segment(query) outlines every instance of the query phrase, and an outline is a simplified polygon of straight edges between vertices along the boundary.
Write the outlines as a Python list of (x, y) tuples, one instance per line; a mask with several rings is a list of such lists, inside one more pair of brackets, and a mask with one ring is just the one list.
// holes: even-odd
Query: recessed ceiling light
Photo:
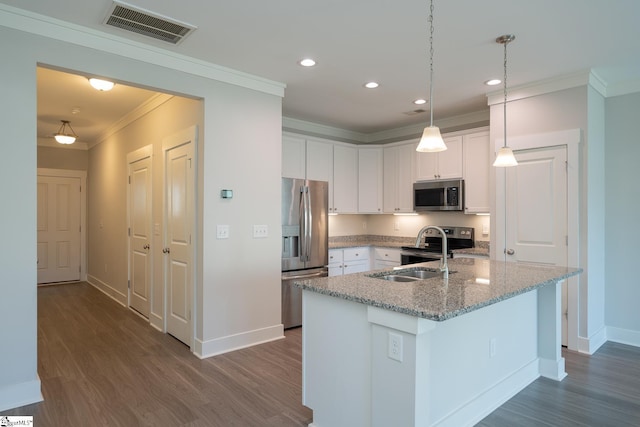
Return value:
[(428, 102), (424, 99), (417, 99), (412, 102), (417, 105), (422, 105), (427, 103)]
[(371, 81), (373, 82), (369, 82), (365, 84), (364, 83), (364, 87), (368, 88), (369, 89), (374, 89), (379, 87), (379, 84), (376, 82), (375, 82)]
[(316, 65), (316, 61), (310, 58), (306, 58), (299, 61), (298, 64), (304, 67), (311, 67)]
[(110, 81), (94, 78), (90, 78), (89, 81), (91, 85), (91, 86), (100, 91), (107, 91), (111, 90), (114, 86), (114, 83)]
[(499, 79), (492, 79), (485, 82), (485, 85), (492, 86), (500, 84), (502, 81)]

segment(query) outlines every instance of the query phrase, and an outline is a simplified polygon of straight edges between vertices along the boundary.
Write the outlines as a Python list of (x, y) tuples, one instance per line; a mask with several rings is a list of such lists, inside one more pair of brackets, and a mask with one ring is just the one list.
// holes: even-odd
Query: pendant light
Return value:
[(416, 151), (421, 152), (438, 152), (446, 150), (447, 148), (441, 136), (439, 128), (433, 125), (433, 55), (434, 51), (433, 46), (433, 35), (434, 31), (433, 18), (433, 12), (434, 8), (433, 4), (433, 0), (430, 1), (430, 13), (429, 17), (430, 31), (429, 35), (430, 55), (430, 80), (429, 95), (430, 117), (430, 125), (424, 129), (422, 136)]
[[(73, 144), (77, 138), (77, 136), (73, 130), (71, 126), (69, 121), (65, 120), (61, 120), (62, 124), (59, 130), (54, 136), (55, 139), (58, 143), (67, 145), (69, 144)], [(68, 126), (68, 131), (67, 129)]]
[(500, 149), (496, 158), (493, 164), (494, 167), (508, 167), (515, 166), (518, 164), (511, 148), (507, 146), (507, 123), (506, 119), (507, 103), (507, 45), (515, 39), (514, 35), (509, 34), (507, 35), (503, 35), (497, 38), (496, 42), (504, 46), (504, 99), (503, 110), (504, 118), (503, 116), (504, 126), (504, 145)]

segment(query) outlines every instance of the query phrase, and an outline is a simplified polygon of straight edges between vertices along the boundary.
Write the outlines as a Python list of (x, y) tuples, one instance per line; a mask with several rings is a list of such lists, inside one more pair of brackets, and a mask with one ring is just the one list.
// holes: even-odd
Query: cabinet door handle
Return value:
[(505, 250), (505, 253), (508, 255), (513, 255), (515, 254), (515, 250), (511, 249), (507, 249), (509, 250)]

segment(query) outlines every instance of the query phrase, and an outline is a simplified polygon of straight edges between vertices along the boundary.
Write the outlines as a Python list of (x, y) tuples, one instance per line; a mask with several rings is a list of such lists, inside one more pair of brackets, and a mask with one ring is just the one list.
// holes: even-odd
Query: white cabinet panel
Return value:
[(333, 161), (333, 143), (311, 140), (307, 140), (306, 145), (306, 179), (324, 181), (329, 183), (328, 189), (329, 211), (333, 213), (333, 192), (334, 188), (333, 175), (334, 168)]
[(464, 163), (463, 177), (465, 181), (465, 213), (471, 214), (482, 213), (489, 213), (490, 209), (489, 194), (489, 176), (491, 164), (490, 159), (490, 144), (488, 131), (485, 131), (463, 136), (463, 165)]
[(412, 143), (384, 148), (383, 151), (383, 209), (385, 213), (390, 213), (413, 212), (413, 163), (416, 143)]
[(358, 213), (381, 213), (383, 202), (383, 148), (358, 148)]
[(443, 137), (448, 150), (436, 153), (416, 153), (416, 180), (420, 181), (424, 180), (451, 179), (461, 178), (463, 174), (463, 151), (462, 136)]
[(333, 249), (329, 251), (329, 276), (334, 276), (338, 275), (369, 271), (370, 269), (370, 247), (355, 247), (357, 248), (337, 249)]
[(358, 152), (356, 146), (351, 146), (335, 145), (333, 149), (333, 181), (334, 185), (333, 194), (333, 213), (358, 213)]
[(305, 138), (283, 135), (282, 142), (282, 177), (299, 178), (304, 179), (306, 176), (306, 142)]

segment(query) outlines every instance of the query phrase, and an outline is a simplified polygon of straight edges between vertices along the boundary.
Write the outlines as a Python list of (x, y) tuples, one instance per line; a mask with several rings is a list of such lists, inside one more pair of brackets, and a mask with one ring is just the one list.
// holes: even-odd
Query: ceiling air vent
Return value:
[(104, 24), (143, 35), (167, 42), (173, 44), (178, 44), (198, 27), (174, 20), (161, 15), (120, 2), (114, 2), (113, 6), (104, 21)]

